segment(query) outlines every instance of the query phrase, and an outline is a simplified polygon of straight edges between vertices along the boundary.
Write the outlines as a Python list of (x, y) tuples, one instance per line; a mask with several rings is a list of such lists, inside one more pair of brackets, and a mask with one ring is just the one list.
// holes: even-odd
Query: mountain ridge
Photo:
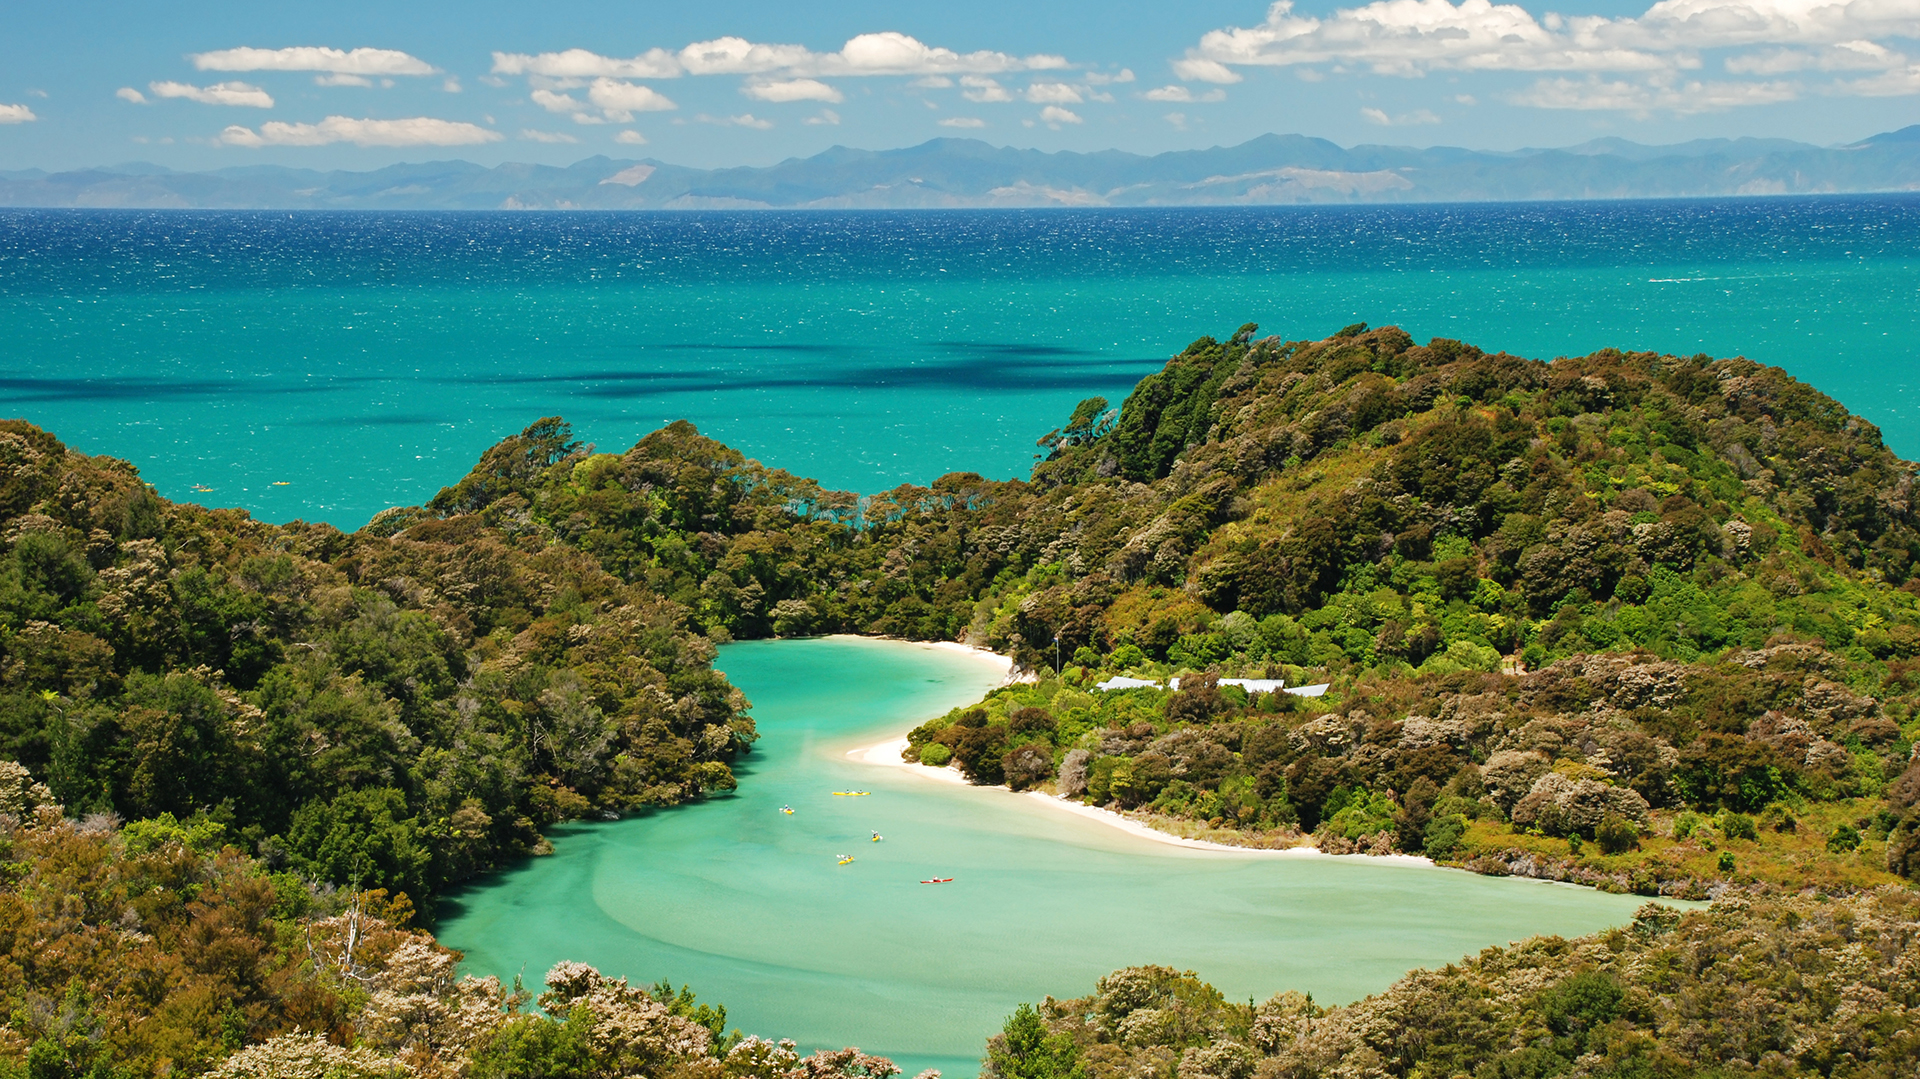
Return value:
[(0, 206), (22, 208), (384, 209), (872, 209), (1094, 206), (1201, 206), (1508, 201), (1861, 193), (1920, 190), (1920, 124), (1825, 148), (1783, 139), (1711, 139), (1651, 147), (1610, 136), (1563, 148), (1499, 151), (1362, 144), (1345, 148), (1320, 138), (1269, 133), (1236, 145), (1144, 155), (1119, 150), (1050, 152), (992, 145), (977, 139), (941, 138), (893, 150), (866, 150), (836, 145), (814, 155), (761, 166), (698, 169), (653, 159), (614, 159), (599, 154), (563, 167), (509, 162), (491, 168), (458, 159), (397, 164), (362, 172), (254, 164), (187, 173), (144, 162), (56, 172), (35, 169), (0, 171)]

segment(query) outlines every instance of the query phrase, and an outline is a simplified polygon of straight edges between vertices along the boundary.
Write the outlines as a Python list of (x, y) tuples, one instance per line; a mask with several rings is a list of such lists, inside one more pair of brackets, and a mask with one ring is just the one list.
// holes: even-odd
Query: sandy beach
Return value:
[[(1329, 855), (1308, 844), (1288, 849), (1252, 848), (1186, 838), (1164, 832), (1116, 812), (1060, 798), (1040, 791), (1028, 791), (1024, 797), (1054, 809), (1106, 825), (1142, 839), (1190, 849), (1266, 857), (1350, 859), (1363, 859), (1372, 864), (1433, 868), (1434, 863), (1426, 857), (1410, 855)], [(936, 767), (903, 761), (902, 752), (910, 744), (904, 736), (848, 751), (846, 758), (860, 763), (902, 769), (927, 780), (954, 785), (968, 785), (964, 776), (954, 767)], [(1010, 670), (1010, 663), (1004, 656), (956, 643), (940, 642), (934, 646), (962, 650), (998, 662)], [(984, 788), (1001, 793), (1014, 793), (1003, 787)]]

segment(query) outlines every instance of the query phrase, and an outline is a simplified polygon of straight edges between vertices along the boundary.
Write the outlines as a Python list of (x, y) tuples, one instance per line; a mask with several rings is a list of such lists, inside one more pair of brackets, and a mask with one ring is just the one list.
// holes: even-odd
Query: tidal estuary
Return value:
[(851, 1044), (896, 1059), (909, 1073), (936, 1066), (955, 1078), (974, 1074), (986, 1038), (1019, 1001), (1086, 993), (1098, 977), (1123, 965), (1157, 963), (1193, 969), (1235, 1000), (1303, 989), (1323, 1003), (1345, 1002), (1383, 989), (1403, 972), (1536, 934), (1580, 935), (1629, 920), (1642, 898), (1360, 858), (1282, 857), (1189, 849), (1160, 843), (1005, 792), (932, 782), (910, 771), (848, 761), (847, 750), (899, 735), (925, 718), (976, 700), (1000, 680), (999, 668), (961, 652), (905, 642), (828, 638), (728, 644), (715, 664), (752, 699), (761, 739), (740, 772), (739, 793), (695, 806), (622, 820), (553, 829), (554, 854), (490, 876), (443, 903), (440, 940), (465, 952), (468, 973), (524, 976), (532, 987), (556, 960), (574, 958), (641, 983), (668, 978), (728, 1007), (729, 1027), (798, 1039), (804, 1049)]

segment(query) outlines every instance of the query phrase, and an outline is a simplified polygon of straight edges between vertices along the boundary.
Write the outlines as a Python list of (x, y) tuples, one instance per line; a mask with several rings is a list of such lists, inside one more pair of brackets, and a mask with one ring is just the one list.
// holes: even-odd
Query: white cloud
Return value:
[(1188, 129), (1187, 118), (1186, 114), (1176, 111), (1165, 114), (1164, 119), (1177, 130), (1184, 131)]
[(658, 48), (628, 59), (608, 58), (585, 49), (575, 48), (563, 51), (533, 55), (513, 53), (493, 52), (492, 73), (499, 75), (539, 75), (564, 78), (614, 77), (619, 78), (674, 78), (683, 72), (674, 54)]
[(906, 34), (890, 31), (856, 35), (836, 53), (814, 53), (800, 45), (757, 44), (734, 36), (691, 44), (680, 51), (679, 59), (689, 74), (761, 74), (779, 71), (795, 75), (847, 75), (852, 76), (986, 73), (1067, 68), (1065, 58), (1045, 54), (1025, 57), (985, 50), (962, 54), (948, 49), (929, 46)]
[(1062, 124), (1080, 124), (1084, 122), (1082, 118), (1070, 110), (1057, 106), (1050, 105), (1043, 109), (1040, 115), (1041, 121), (1056, 129)]
[(1638, 19), (1600, 20), (1607, 32), (1653, 47), (1705, 49), (1763, 44), (1831, 44), (1885, 36), (1920, 37), (1920, 8), (1908, 0), (1661, 0)]
[(765, 44), (755, 43), (739, 37), (729, 36), (686, 45), (675, 58), (685, 72), (697, 75), (718, 74), (750, 74), (783, 71), (793, 73), (812, 72), (814, 54), (801, 45)]
[(168, 80), (149, 83), (149, 91), (158, 97), (184, 99), (210, 105), (270, 108), (274, 106), (274, 99), (262, 88), (238, 81), (224, 82), (202, 87)]
[(1085, 81), (1090, 85), (1105, 85), (1117, 83), (1130, 83), (1135, 81), (1135, 74), (1129, 69), (1122, 69), (1119, 73), (1111, 74), (1090, 72), (1085, 75)]
[(630, 145), (645, 145), (647, 140), (641, 132), (631, 129), (624, 129), (616, 135), (614, 141), (621, 144)]
[(550, 112), (562, 114), (576, 113), (583, 110), (583, 103), (566, 94), (543, 89), (534, 89), (529, 96), (533, 102)]
[(1408, 126), (1441, 123), (1440, 117), (1429, 110), (1422, 109), (1392, 117), (1379, 108), (1367, 107), (1360, 110), (1362, 116), (1370, 123), (1382, 126)]
[(752, 99), (778, 103), (802, 101), (820, 101), (839, 104), (844, 98), (840, 91), (825, 83), (814, 79), (800, 78), (788, 80), (752, 80), (742, 87), (741, 92)]
[(1161, 102), (1180, 103), (1217, 102), (1225, 99), (1226, 95), (1225, 90), (1215, 89), (1196, 96), (1188, 87), (1174, 84), (1147, 91), (1140, 96), (1147, 100)]
[(1051, 82), (1047, 83), (1035, 83), (1028, 86), (1023, 95), (1028, 102), (1047, 104), (1077, 104), (1084, 100), (1082, 94), (1074, 87), (1064, 83)]
[(348, 51), (325, 47), (293, 47), (277, 49), (243, 47), (197, 54), (190, 57), (197, 70), (234, 71), (315, 71), (359, 75), (425, 75), (439, 73), (437, 68), (404, 52), (386, 49), (358, 48)]
[(920, 78), (913, 81), (911, 85), (918, 88), (939, 89), (952, 87), (954, 83), (952, 79), (945, 76), (932, 75)]
[(28, 106), (19, 104), (0, 104), (0, 125), (15, 124), (37, 121), (39, 119)]
[(341, 116), (330, 116), (317, 124), (272, 121), (262, 124), (258, 131), (237, 125), (227, 127), (218, 139), (223, 144), (246, 147), (277, 146), (316, 146), (347, 142), (362, 146), (382, 146), (386, 147), (470, 145), (498, 141), (503, 137), (500, 133), (469, 123), (424, 117), (391, 120), (357, 119)]
[(463, 92), (463, 87), (457, 77), (449, 77), (442, 83), (442, 91), (449, 93), (459, 93)]
[(830, 109), (822, 109), (817, 115), (807, 118), (803, 123), (814, 126), (838, 126), (841, 122), (841, 118), (838, 113)]
[(1595, 111), (1621, 111), (1639, 114), (1658, 112), (1693, 114), (1744, 106), (1773, 104), (1799, 98), (1801, 87), (1792, 82), (1688, 82), (1669, 85), (1602, 80), (1592, 76), (1586, 80), (1542, 79), (1529, 88), (1508, 96), (1510, 103), (1541, 108)]
[(755, 117), (750, 113), (734, 116), (725, 116), (717, 117), (702, 113), (695, 117), (695, 121), (721, 126), (738, 126), (761, 130), (771, 129), (774, 125), (771, 121)]
[(987, 126), (985, 121), (977, 118), (967, 117), (950, 117), (938, 121), (939, 126), (961, 129), (977, 129)]
[(344, 73), (321, 74), (314, 78), (314, 84), (323, 87), (353, 86), (358, 87), (370, 87), (374, 85), (372, 81), (364, 76)]
[(1830, 89), (1834, 92), (1862, 96), (1901, 96), (1920, 93), (1920, 63), (1897, 70), (1889, 71), (1867, 78), (1836, 83)]
[(1907, 57), (1875, 42), (1859, 40), (1839, 44), (1820, 49), (1778, 49), (1729, 57), (1724, 66), (1729, 73), (1749, 75), (1773, 75), (1811, 70), (1826, 71), (1883, 71), (1905, 66), (1908, 62)]
[(1434, 69), (1532, 71), (1647, 72), (1698, 67), (1698, 50), (1768, 45), (1806, 46), (1866, 41), (1877, 36), (1920, 37), (1920, 7), (1909, 0), (1660, 0), (1638, 17), (1535, 15), (1517, 4), (1472, 0), (1381, 0), (1318, 17), (1294, 15), (1292, 0), (1277, 0), (1259, 26), (1211, 30), (1173, 66), (1182, 79), (1220, 82), (1237, 66), (1285, 66), (1326, 63), (1362, 64), (1381, 74), (1415, 76)]
[(533, 129), (524, 129), (519, 132), (519, 137), (524, 140), (550, 144), (563, 143), (578, 143), (578, 138), (569, 134), (556, 132), (550, 132)]
[[(1378, 74), (1417, 77), (1436, 70), (1556, 73), (1509, 100), (1546, 107), (1695, 112), (1785, 100), (1804, 89), (1777, 82), (1714, 82), (1680, 79), (1681, 73), (1701, 68), (1705, 50), (1732, 50), (1724, 65), (1734, 75), (1769, 76), (1797, 72), (1883, 71), (1886, 75), (1816, 86), (1828, 94), (1920, 93), (1920, 86), (1895, 73), (1910, 61), (1879, 39), (1920, 39), (1920, 4), (1912, 0), (1660, 0), (1635, 17), (1536, 15), (1518, 4), (1476, 0), (1379, 0), (1317, 16), (1295, 14), (1293, 0), (1277, 0), (1256, 27), (1229, 27), (1208, 32), (1172, 66), (1182, 81), (1237, 82), (1241, 66), (1285, 66), (1307, 73), (1311, 65), (1332, 65), (1336, 75), (1357, 68)], [(1567, 73), (1639, 75), (1638, 81), (1569, 81)]]
[(1172, 66), (1176, 76), (1184, 80), (1199, 81), (1221, 84), (1233, 84), (1242, 81), (1243, 77), (1225, 65), (1215, 60), (1190, 55), (1184, 58), (1173, 62)]
[[(1209, 31), (1175, 68), (1183, 79), (1218, 82), (1229, 65), (1285, 66), (1334, 62), (1362, 63), (1383, 74), (1417, 75), (1431, 68), (1523, 70), (1657, 70), (1669, 66), (1668, 59), (1603, 40), (1611, 20), (1593, 16), (1564, 21), (1551, 15), (1548, 22), (1565, 23), (1566, 33), (1550, 30), (1519, 5), (1464, 0), (1457, 6), (1445, 0), (1379, 0), (1361, 7), (1338, 9), (1325, 19), (1292, 14), (1293, 0), (1276, 0), (1262, 25)], [(1796, 2), (1792, 0), (1757, 0), (1761, 2)]]
[(980, 76), (966, 76), (959, 81), (964, 88), (961, 95), (967, 100), (979, 103), (997, 103), (1012, 102), (1013, 95), (994, 79)]
[(139, 91), (131, 87), (122, 87), (115, 91), (115, 96), (120, 99), (135, 104), (146, 104), (149, 100)]
[(732, 36), (688, 44), (677, 52), (656, 48), (628, 59), (606, 57), (584, 49), (535, 54), (494, 52), (494, 74), (563, 77), (675, 78), (684, 75), (756, 75), (780, 73), (792, 77), (825, 76), (939, 75), (1061, 69), (1070, 66), (1063, 57), (1043, 53), (1024, 57), (988, 50), (965, 53), (928, 45), (909, 35), (891, 31), (854, 36), (838, 52), (816, 53), (801, 45), (758, 43)]
[(602, 77), (595, 79), (588, 93), (588, 99), (595, 105), (601, 108), (608, 118), (617, 122), (625, 122), (631, 119), (631, 112), (669, 111), (678, 108), (674, 102), (648, 86)]
[(41, 99), (46, 99), (50, 96), (45, 90), (39, 89), (30, 89), (26, 91), (29, 96)]

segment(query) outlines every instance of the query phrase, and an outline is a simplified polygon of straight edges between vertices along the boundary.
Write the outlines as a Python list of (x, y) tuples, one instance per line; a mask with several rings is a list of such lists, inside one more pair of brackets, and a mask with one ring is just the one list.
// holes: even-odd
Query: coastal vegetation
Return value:
[(1920, 897), (1896, 887), (1839, 898), (1804, 896), (1722, 900), (1708, 910), (1683, 913), (1649, 903), (1629, 925), (1574, 941), (1549, 936), (1487, 950), (1438, 970), (1415, 971), (1383, 993), (1345, 1006), (1323, 1007), (1299, 992), (1283, 992), (1260, 1004), (1229, 1001), (1192, 972), (1163, 967), (1132, 967), (1106, 975), (1086, 997), (1022, 1005), (988, 1044), (984, 1073), (991, 1079), (1111, 1079), (1140, 1076), (1222, 1079), (1467, 1076), (1477, 1079), (1532, 1079), (1560, 1075), (1645, 1079), (1755, 1075), (1863, 1079), (1912, 1075), (1920, 1066), (1920, 979), (1914, 964)]
[(510, 1077), (677, 1076), (689, 1079), (887, 1079), (899, 1070), (887, 1060), (844, 1049), (802, 1056), (792, 1045), (726, 1031), (726, 1011), (664, 983), (641, 988), (570, 961), (546, 971), (542, 992), (456, 973), (457, 956), (410, 923), (415, 912), (405, 897), (319, 885), (297, 872), (277, 871), (235, 848), (216, 823), (184, 824), (166, 817), (116, 827), (103, 815), (74, 819), (15, 765), (0, 782), (0, 872), (0, 1003), (9, 1019), (0, 1029), (0, 1075), (10, 1079), (128, 1079), (139, 1076), (211, 1075), (220, 1079), (506, 1079)]
[(264, 525), (239, 510), (209, 510), (159, 499), (125, 462), (78, 454), (28, 423), (0, 421), (0, 651), (0, 755), (29, 770), (73, 816), (178, 821), (220, 836), (273, 867), (339, 886), (386, 889), (425, 904), (441, 886), (542, 846), (541, 828), (557, 820), (688, 801), (735, 784), (730, 765), (755, 739), (745, 700), (711, 668), (712, 641), (688, 629), (674, 604), (608, 573), (591, 557), (567, 545), (523, 541), (474, 519), (429, 522), (403, 536), (341, 532), (323, 524)]
[[(963, 473), (861, 499), (761, 465), (678, 422), (616, 456), (571, 443), (555, 420), (506, 441), (423, 510), (397, 511), (369, 528), (408, 529), (472, 517), (591, 553), (607, 571), (673, 599), (713, 639), (837, 631), (974, 642), (1005, 651), (1038, 679), (916, 729), (908, 756), (957, 766), (977, 782), (1046, 789), (1229, 841), (1271, 843), (1311, 834), (1324, 849), (1419, 852), (1489, 872), (1540, 875), (1650, 894), (1705, 896), (1727, 881), (1818, 879), (1838, 887), (1866, 887), (1914, 873), (1917, 819), (1910, 801), (1884, 797), (1909, 766), (1920, 723), (1920, 541), (1912, 469), (1884, 447), (1877, 430), (1786, 373), (1746, 361), (1610, 352), (1546, 363), (1354, 325), (1320, 341), (1259, 340), (1247, 325), (1223, 341), (1203, 337), (1138, 386), (1118, 411), (1092, 398), (1039, 442), (1046, 453), (1029, 480), (998, 482)], [(1323, 698), (1247, 693), (1212, 680), (1241, 675), (1330, 684)], [(1182, 689), (1094, 690), (1113, 673), (1161, 681), (1185, 671)]]
[[(1742, 360), (1608, 352), (1544, 363), (1357, 325), (1320, 340), (1261, 339), (1252, 325), (1194, 343), (1115, 408), (1093, 397), (1046, 437), (1029, 479), (998, 482), (965, 472), (863, 498), (767, 467), (676, 422), (621, 453), (599, 453), (550, 417), (503, 441), (424, 506), (388, 510), (354, 534), (162, 500), (126, 463), (83, 455), (21, 420), (0, 426), (0, 812), (9, 840), (0, 882), (1, 1054), (20, 1075), (684, 1075), (885, 1079), (893, 1065), (848, 1050), (822, 1055), (724, 1033), (724, 1013), (663, 986), (642, 990), (571, 964), (548, 973), (544, 995), (462, 978), (424, 930), (440, 888), (543, 848), (549, 823), (684, 804), (728, 789), (755, 736), (746, 701), (710, 665), (726, 640), (839, 632), (970, 642), (1009, 653), (1029, 678), (913, 730), (907, 755), (983, 783), (1046, 791), (1220, 842), (1422, 854), (1470, 869), (1717, 902), (1683, 917), (1648, 909), (1631, 927), (1579, 941), (1535, 940), (1406, 979), (1381, 996), (1333, 1010), (1290, 996), (1241, 1007), (1181, 971), (1141, 967), (1104, 979), (1092, 997), (1019, 1011), (989, 1049), (989, 1072), (1014, 1077), (1440, 1075), (1902, 1074), (1912, 1068), (1914, 878), (1920, 862), (1920, 531), (1913, 473), (1863, 420), (1781, 371)], [(1322, 696), (1246, 691), (1246, 678), (1325, 685)], [(1115, 674), (1156, 684), (1102, 692)]]

